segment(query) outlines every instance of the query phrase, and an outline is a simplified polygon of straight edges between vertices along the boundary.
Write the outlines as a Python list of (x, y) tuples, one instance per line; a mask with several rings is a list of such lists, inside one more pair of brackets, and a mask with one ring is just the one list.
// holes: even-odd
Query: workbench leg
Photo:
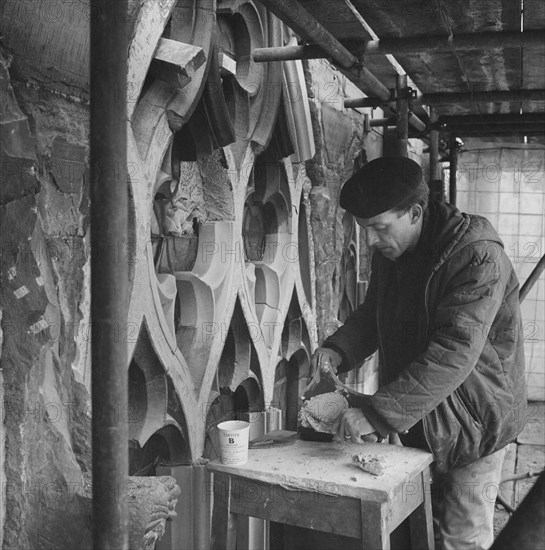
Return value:
[(433, 519), (431, 501), (430, 476), (430, 472), (427, 467), (421, 474), (423, 497), (423, 501), (414, 511), (410, 517), (411, 545), (412, 550), (434, 550)]
[(285, 526), (280, 523), (271, 521), (269, 524), (269, 533), (268, 544), (269, 550), (286, 550), (286, 544), (285, 540), (286, 536), (285, 531)]
[(362, 550), (390, 550), (390, 535), (386, 527), (386, 508), (384, 504), (372, 502), (360, 501), (361, 511), (361, 522), (362, 536), (361, 540), (362, 546)]
[(211, 550), (236, 550), (236, 538), (237, 516), (230, 511), (231, 507), (231, 499), (233, 495), (232, 478), (228, 475), (218, 473), (214, 473), (214, 500), (211, 535)]

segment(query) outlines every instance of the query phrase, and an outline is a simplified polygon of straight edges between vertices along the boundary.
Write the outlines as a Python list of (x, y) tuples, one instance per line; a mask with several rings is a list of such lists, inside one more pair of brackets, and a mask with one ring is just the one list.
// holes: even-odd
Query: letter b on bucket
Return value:
[(218, 424), (218, 430), (220, 443), (221, 463), (228, 465), (238, 465), (245, 464), (248, 459), (249, 431), (250, 425), (248, 422), (235, 420), (233, 421), (228, 421)]

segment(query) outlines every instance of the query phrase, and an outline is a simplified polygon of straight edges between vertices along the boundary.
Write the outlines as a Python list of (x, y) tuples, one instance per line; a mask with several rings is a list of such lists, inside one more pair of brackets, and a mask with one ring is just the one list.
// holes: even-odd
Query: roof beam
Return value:
[[(465, 103), (480, 102), (490, 103), (497, 102), (545, 101), (545, 89), (531, 89), (529, 90), (499, 90), (467, 92), (426, 93), (418, 96), (413, 100), (413, 104), (432, 105), (441, 105)], [(363, 98), (347, 98), (344, 102), (344, 106), (350, 108), (379, 107), (387, 103), (378, 98)]]
[(523, 47), (545, 49), (545, 29), (521, 31), (488, 32), (472, 33), (449, 36), (430, 36), (426, 35), (400, 38), (385, 38), (366, 42), (363, 50), (363, 54), (377, 54), (408, 55), (431, 51), (472, 50), (492, 48)]

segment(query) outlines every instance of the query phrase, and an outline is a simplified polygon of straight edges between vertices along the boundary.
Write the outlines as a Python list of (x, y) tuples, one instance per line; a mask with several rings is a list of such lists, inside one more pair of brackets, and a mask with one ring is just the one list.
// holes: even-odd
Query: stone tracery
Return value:
[[(150, 347), (174, 389), (186, 426), (182, 427), (167, 414), (152, 411), (164, 411), (165, 385), (160, 376), (147, 386), (146, 411), (139, 433), (141, 447), (168, 424), (179, 430), (190, 460), (195, 460), (202, 454), (213, 456), (214, 424), (227, 415), (265, 413), (265, 405), (273, 399), (274, 374), (291, 293), (297, 292), (295, 279), (302, 280), (297, 261), (289, 261), (288, 253), (297, 254), (297, 229), (302, 226), (293, 202), (299, 203), (305, 169), (294, 173), (291, 163), (281, 159), (273, 137), (282, 90), (281, 63), (257, 64), (249, 59), (249, 50), (268, 44), (280, 44), (283, 28), (273, 16), (252, 2), (218, 4), (216, 25), (212, 24), (211, 3), (181, 0), (170, 8), (170, 17), (163, 11), (165, 29), (161, 40), (177, 40), (202, 47), (207, 54), (205, 63), (196, 64), (189, 83), (162, 76), (155, 65), (144, 80), (130, 123), (134, 137), (130, 160), (138, 166), (138, 178), (131, 179), (135, 201), (145, 200), (136, 207), (135, 218), (139, 267), (131, 299), (131, 319), (148, 327)], [(312, 343), (308, 335), (290, 355), (300, 357), (307, 366)], [(300, 325), (315, 321), (310, 307)], [(139, 346), (135, 347), (133, 368), (139, 368)], [(207, 419), (194, 411), (208, 411)], [(269, 152), (257, 156), (270, 144)], [(220, 101), (210, 101), (220, 93)]]

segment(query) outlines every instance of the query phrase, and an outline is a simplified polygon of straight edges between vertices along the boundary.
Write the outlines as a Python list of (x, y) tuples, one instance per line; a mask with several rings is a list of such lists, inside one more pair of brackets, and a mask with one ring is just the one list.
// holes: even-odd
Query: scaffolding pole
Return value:
[[(525, 89), (523, 90), (510, 90), (512, 91), (499, 90), (463, 92), (427, 93), (422, 95), (418, 95), (413, 101), (413, 105), (443, 105), (464, 103), (493, 102), (504, 102), (545, 101), (545, 89)], [(344, 106), (348, 108), (375, 108), (390, 103), (378, 97), (371, 97), (348, 98), (344, 100)]]
[(519, 293), (519, 299), (521, 303), (524, 300), (530, 291), (537, 282), (539, 278), (545, 269), (545, 255), (543, 255), (540, 260), (536, 266), (532, 271), (530, 275), (522, 286)]
[(93, 545), (95, 550), (128, 550), (128, 513), (123, 491), (127, 489), (128, 473), (128, 432), (127, 415), (128, 393), (127, 370), (127, 344), (122, 332), (127, 323), (128, 299), (127, 227), (128, 221), (127, 136), (126, 94), (127, 90), (127, 0), (91, 0), (91, 99), (90, 103), (91, 199), (91, 243), (92, 399)]
[(398, 152), (399, 156), (408, 157), (408, 129), (409, 111), (408, 100), (407, 79), (407, 75), (397, 75), (396, 80), (396, 109)]
[(437, 174), (439, 162), (439, 132), (434, 128), (434, 124), (437, 120), (437, 114), (434, 108), (430, 106), (430, 121), (431, 125), (429, 147), (429, 183), (428, 183), (432, 196), (438, 200), (443, 201), (442, 181)]
[(449, 181), (449, 201), (452, 205), (456, 206), (457, 178), (458, 154), (457, 138), (455, 134), (451, 132), (450, 139), (450, 149), (449, 153), (450, 158)]

